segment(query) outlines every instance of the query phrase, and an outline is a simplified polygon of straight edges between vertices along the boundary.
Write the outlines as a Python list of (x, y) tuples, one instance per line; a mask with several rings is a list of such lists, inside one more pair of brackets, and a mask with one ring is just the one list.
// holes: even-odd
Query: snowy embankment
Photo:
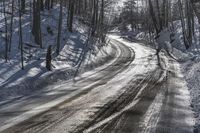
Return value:
[[(92, 54), (87, 54), (84, 60), (81, 65), (82, 66), (66, 66), (61, 64), (67, 62), (63, 61), (55, 61), (53, 62), (55, 67), (53, 71), (48, 72), (45, 67), (39, 68), (34, 66), (39, 64), (31, 64), (34, 65), (29, 68), (25, 68), (25, 70), (21, 70), (20, 66), (19, 64), (15, 65), (15, 66), (11, 64), (8, 66), (12, 68), (8, 73), (4, 73), (8, 70), (7, 66), (8, 65), (3, 63), (3, 67), (0, 71), (2, 75), (6, 75), (5, 79), (1, 78), (2, 83), (1, 81), (0, 88), (1, 88), (0, 97), (1, 102), (0, 103), (9, 100), (29, 95), (36, 91), (39, 91), (55, 83), (57, 83), (68, 80), (77, 76), (82, 73), (93, 69), (106, 63), (107, 63), (115, 57), (116, 51), (114, 46), (110, 45), (106, 45), (100, 49), (96, 55)], [(40, 61), (38, 62), (42, 64), (46, 62), (44, 61)]]
[(187, 82), (188, 88), (190, 89), (191, 101), (191, 107), (193, 108), (194, 114), (195, 120), (196, 118), (195, 133), (196, 133), (200, 132), (200, 62), (199, 57), (195, 57), (181, 64), (182, 71)]
[[(109, 56), (102, 56), (102, 54), (92, 59), (96, 59), (95, 63), (91, 63), (92, 65), (90, 66), (92, 66), (97, 63), (104, 63), (104, 65), (98, 67), (95, 65), (96, 68), (90, 71), (81, 74), (73, 80), (73, 79), (54, 82), (56, 78), (62, 77), (63, 73), (67, 73), (64, 71), (59, 73), (59, 77), (58, 75), (53, 73), (52, 79), (48, 75), (48, 79), (41, 81), (41, 85), (46, 85), (44, 84), (49, 83), (48, 86), (41, 86), (42, 90), (38, 91), (34, 93), (31, 93), (31, 95), (5, 101), (3, 101), (5, 102), (0, 104), (1, 108), (0, 109), (1, 114), (8, 113), (12, 110), (12, 112), (20, 112), (13, 115), (2, 115), (0, 121), (0, 132), (11, 127), (32, 117), (36, 115), (46, 111), (59, 104), (74, 97), (78, 96), (87, 91), (87, 89), (92, 87), (97, 84), (98, 84), (99, 81), (95, 81), (91, 80), (94, 79), (102, 75), (98, 73), (100, 72), (104, 72), (103, 70), (112, 66), (113, 62), (115, 62), (118, 58), (118, 56), (122, 53), (120, 48), (118, 47), (113, 47), (117, 49), (113, 51), (114, 52), (109, 51), (114, 54), (111, 56), (115, 56), (117, 57), (112, 60), (108, 59)], [(87, 67), (87, 69), (91, 68), (92, 67)], [(103, 77), (99, 79), (103, 79), (105, 77)], [(81, 70), (87, 70), (83, 67), (84, 69)], [(104, 62), (106, 60), (108, 63)], [(114, 49), (109, 49), (112, 50)], [(107, 58), (102, 58), (105, 57)]]
[[(16, 15), (14, 18), (12, 46), (11, 47), (11, 51), (9, 54), (9, 59), (7, 63), (5, 63), (4, 56), (5, 42), (5, 38), (3, 34), (1, 34), (0, 39), (0, 91), (0, 105), (7, 101), (29, 95), (35, 92), (43, 89), (49, 85), (51, 85), (55, 82), (59, 83), (60, 82), (65, 81), (72, 78), (76, 75), (95, 68), (109, 62), (115, 56), (116, 52), (115, 47), (111, 45), (106, 44), (92, 43), (86, 45), (88, 32), (88, 27), (81, 24), (76, 18), (74, 24), (74, 29), (73, 33), (68, 32), (66, 27), (67, 19), (67, 12), (64, 12), (62, 36), (61, 39), (61, 51), (59, 55), (53, 57), (52, 64), (53, 70), (49, 72), (45, 67), (45, 59), (47, 51), (48, 46), (52, 44), (53, 51), (51, 52), (55, 53), (56, 46), (57, 30), (58, 21), (59, 13), (59, 5), (56, 8), (49, 11), (45, 11), (40, 14), (42, 18), (41, 23), (43, 39), (43, 47), (41, 50), (38, 45), (33, 43), (34, 41), (30, 31), (31, 23), (31, 16), (27, 14), (24, 14), (22, 19), (23, 25), (23, 40), (25, 44), (24, 49), (25, 70), (21, 70), (20, 58), (20, 51), (18, 45), (18, 40), (19, 36), (18, 34), (19, 28), (18, 18)], [(4, 31), (4, 16), (0, 16), (0, 31)], [(29, 47), (30, 44), (34, 47)]]
[[(200, 38), (199, 25), (197, 21), (195, 23), (195, 35), (193, 39), (193, 43), (189, 49), (187, 51), (183, 42), (183, 38), (181, 24), (179, 21), (175, 21), (177, 22), (174, 22), (175, 29), (173, 32), (175, 33), (174, 40), (174, 41), (171, 46), (170, 41), (170, 32), (172, 31), (166, 30), (165, 30), (160, 33), (160, 37), (158, 41), (162, 46), (162, 47), (166, 49), (171, 53), (172, 53), (171, 56), (179, 62), (180, 69), (183, 74), (190, 92), (191, 101), (191, 106), (194, 112), (194, 116), (196, 120), (195, 129), (195, 133), (196, 133), (200, 132)], [(143, 40), (149, 40), (149, 35), (144, 33), (143, 31), (136, 36), (136, 39)]]
[(180, 22), (176, 22), (175, 24), (176, 28), (175, 33), (175, 41), (172, 45), (173, 50), (172, 51), (173, 54), (177, 59), (179, 61), (181, 70), (187, 83), (188, 88), (189, 88), (191, 99), (191, 106), (194, 112), (194, 116), (196, 121), (195, 128), (194, 132), (196, 133), (200, 132), (200, 70), (200, 58), (200, 42), (199, 37), (200, 37), (198, 25), (199, 25), (197, 21), (196, 20), (195, 27), (195, 35), (193, 39), (193, 43), (191, 47), (187, 50), (185, 48), (183, 41), (182, 31)]

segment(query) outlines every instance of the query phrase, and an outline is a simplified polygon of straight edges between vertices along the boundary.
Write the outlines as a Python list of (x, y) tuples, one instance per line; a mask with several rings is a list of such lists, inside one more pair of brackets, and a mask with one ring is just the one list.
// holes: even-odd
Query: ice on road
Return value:
[(48, 92), (48, 91), (41, 95), (37, 94), (29, 98), (9, 104), (0, 109), (0, 131), (5, 132), (16, 132), (45, 133), (45, 132), (59, 133), (76, 132), (74, 133), (87, 132), (103, 132), (107, 133), (114, 132), (126, 133), (137, 132), (155, 132), (184, 133), (193, 132), (192, 127), (194, 123), (189, 101), (190, 99), (187, 87), (179, 70), (178, 63), (163, 53), (161, 53), (161, 62), (163, 66), (161, 69), (158, 65), (155, 50), (140, 43), (129, 42), (116, 35), (110, 35), (110, 43), (116, 47), (118, 52), (116, 58), (110, 62), (92, 71), (87, 72), (76, 78), (74, 83), (73, 80), (67, 81), (59, 85), (54, 86), (55, 88), (53, 92)]

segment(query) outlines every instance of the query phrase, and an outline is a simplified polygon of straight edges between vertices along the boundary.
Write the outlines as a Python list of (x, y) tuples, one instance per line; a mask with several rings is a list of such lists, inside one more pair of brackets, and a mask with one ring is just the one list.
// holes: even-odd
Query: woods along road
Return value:
[(7, 133), (66, 133), (70, 132), (77, 133), (142, 133), (188, 133), (193, 132), (193, 124), (194, 126), (193, 114), (190, 108), (190, 99), (188, 89), (179, 68), (179, 64), (175, 60), (168, 56), (164, 52), (160, 54), (161, 68), (158, 64), (157, 58), (155, 54), (155, 50), (140, 43), (129, 42), (120, 38), (120, 37), (112, 35), (110, 38), (110, 43), (117, 51), (116, 57), (110, 62), (91, 71), (85, 73), (75, 79), (75, 82), (71, 80), (64, 82), (58, 86), (56, 86), (56, 92), (44, 92), (22, 99), (5, 104), (0, 105), (0, 132)]

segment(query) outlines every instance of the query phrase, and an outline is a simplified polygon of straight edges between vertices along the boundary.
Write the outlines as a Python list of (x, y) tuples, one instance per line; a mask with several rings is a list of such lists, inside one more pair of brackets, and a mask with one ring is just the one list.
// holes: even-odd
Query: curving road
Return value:
[(87, 132), (92, 133), (137, 133), (146, 132), (167, 133), (185, 133), (194, 132), (192, 127), (194, 123), (192, 112), (190, 108), (188, 89), (179, 69), (179, 64), (175, 61), (163, 53), (161, 55), (161, 60), (162, 68), (158, 66), (157, 59), (155, 55), (155, 51), (151, 48), (138, 43), (134, 43), (126, 41), (116, 36), (110, 36), (112, 46), (117, 48), (118, 53), (116, 58), (110, 62), (90, 72), (86, 72), (76, 79), (76, 82), (68, 81), (56, 87), (56, 92), (46, 92), (42, 94), (38, 94), (31, 97), (27, 98), (22, 101), (0, 109), (0, 119), (1, 117), (0, 131), (4, 133), (66, 133), (70, 132), (77, 133)]

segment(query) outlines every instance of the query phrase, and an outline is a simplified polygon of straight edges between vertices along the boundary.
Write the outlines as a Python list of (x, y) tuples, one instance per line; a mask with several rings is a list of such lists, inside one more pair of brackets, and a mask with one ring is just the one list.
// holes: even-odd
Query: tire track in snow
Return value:
[[(57, 107), (63, 105), (61, 104), (63, 103), (70, 102), (79, 97), (86, 94), (92, 90), (94, 88), (103, 84), (105, 84), (113, 77), (127, 68), (134, 59), (133, 50), (124, 45), (119, 45), (118, 48), (119, 49), (121, 50), (120, 55), (112, 64), (102, 70), (101, 70), (97, 73), (100, 73), (96, 79), (89, 77), (89, 78), (82, 80), (78, 80), (81, 81), (77, 83), (81, 83), (79, 84), (86, 82), (88, 79), (91, 83), (91, 78), (93, 83), (94, 82), (93, 80), (98, 80), (93, 85), (85, 89), (81, 92), (67, 100), (56, 106), (56, 107), (50, 108), (50, 110), (31, 118), (24, 122), (22, 122), (12, 127), (7, 130), (4, 131), (7, 132), (30, 132), (40, 132), (44, 131), (48, 126), (48, 128), (54, 126), (55, 124), (60, 122), (68, 117), (68, 114), (72, 115), (72, 114), (76, 112), (72, 112), (68, 111), (63, 112), (62, 110), (56, 110)], [(39, 117), (41, 118), (46, 116), (44, 115), (47, 114), (52, 110), (53, 114), (58, 115), (56, 119), (54, 120), (45, 120), (47, 119), (37, 121), (36, 119)], [(109, 74), (108, 76), (108, 72), (110, 72)]]

